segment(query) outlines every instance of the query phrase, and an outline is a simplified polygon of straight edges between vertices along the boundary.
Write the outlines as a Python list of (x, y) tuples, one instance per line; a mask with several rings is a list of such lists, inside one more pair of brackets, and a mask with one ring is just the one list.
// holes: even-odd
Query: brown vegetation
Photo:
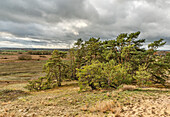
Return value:
[(32, 60), (32, 57), (29, 55), (25, 55), (27, 54), (18, 56), (18, 60)]

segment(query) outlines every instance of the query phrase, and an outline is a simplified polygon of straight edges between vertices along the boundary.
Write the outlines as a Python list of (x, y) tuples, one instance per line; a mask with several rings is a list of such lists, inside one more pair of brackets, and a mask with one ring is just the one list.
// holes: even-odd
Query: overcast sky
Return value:
[(107, 39), (114, 39), (118, 34), (123, 33), (128, 33), (132, 32), (141, 31), (140, 38), (145, 38), (148, 43), (154, 40), (157, 40), (163, 37), (167, 43), (162, 49), (170, 49), (170, 0), (0, 0), (0, 47), (18, 47), (31, 48), (29, 47), (38, 48), (67, 48), (73, 44), (78, 38), (82, 38), (83, 40), (87, 40), (91, 37), (100, 37), (102, 40)]

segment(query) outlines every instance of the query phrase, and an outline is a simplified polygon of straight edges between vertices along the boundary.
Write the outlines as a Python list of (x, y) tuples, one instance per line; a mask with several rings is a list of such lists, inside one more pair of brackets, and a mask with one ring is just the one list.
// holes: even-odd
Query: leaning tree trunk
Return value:
[(58, 86), (61, 86), (61, 66), (59, 66), (59, 76), (57, 82)]

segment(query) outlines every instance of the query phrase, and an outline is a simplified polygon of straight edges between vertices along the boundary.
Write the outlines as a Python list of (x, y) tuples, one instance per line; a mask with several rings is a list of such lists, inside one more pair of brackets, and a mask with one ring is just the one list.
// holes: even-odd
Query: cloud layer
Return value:
[(99, 37), (103, 39), (108, 39), (115, 38), (118, 34), (126, 32), (128, 33), (137, 31), (141, 31), (140, 37), (146, 39), (148, 43), (154, 40), (158, 40), (160, 38), (164, 38), (167, 43), (162, 49), (170, 49), (170, 1), (168, 0), (105, 0), (107, 1), (101, 0), (16, 0), (5, 0), (1, 1), (0, 8), (0, 47), (33, 47), (40, 48), (38, 47), (57, 48), (68, 48), (76, 39), (81, 38), (87, 40), (91, 37)]

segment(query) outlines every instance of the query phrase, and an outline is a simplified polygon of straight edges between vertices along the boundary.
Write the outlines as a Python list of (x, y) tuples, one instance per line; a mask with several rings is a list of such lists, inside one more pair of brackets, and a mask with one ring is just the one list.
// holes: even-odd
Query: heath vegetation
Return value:
[[(33, 116), (37, 117), (42, 116), (55, 116), (62, 117), (60, 116), (73, 117), (112, 117), (135, 116), (135, 117), (142, 116), (152, 116), (157, 117), (170, 116), (170, 98), (169, 100), (170, 93), (168, 81), (170, 76), (169, 72), (170, 68), (170, 53), (163, 53), (157, 50), (166, 43), (163, 39), (148, 44), (148, 49), (144, 48), (145, 43), (145, 39), (139, 39), (140, 32), (130, 33), (131, 34), (124, 33), (117, 36), (117, 38), (103, 41), (98, 38), (91, 38), (85, 41), (79, 38), (72, 48), (67, 51), (54, 50), (53, 52), (49, 51), (21, 51), (22, 53), (10, 51), (9, 55), (7, 50), (6, 53), (0, 53), (2, 57), (6, 57), (9, 59), (0, 59), (0, 117), (6, 117)], [(154, 88), (156, 87), (162, 87), (160, 88)]]

